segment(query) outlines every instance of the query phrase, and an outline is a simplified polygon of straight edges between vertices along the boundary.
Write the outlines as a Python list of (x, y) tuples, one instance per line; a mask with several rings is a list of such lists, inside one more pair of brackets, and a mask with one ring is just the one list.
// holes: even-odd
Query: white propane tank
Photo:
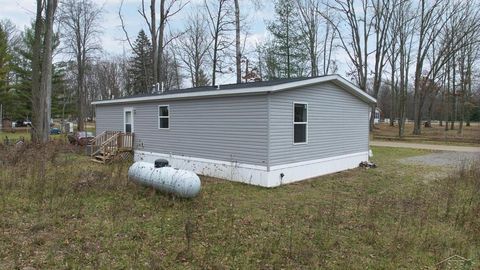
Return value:
[(156, 161), (155, 164), (144, 162), (136, 162), (129, 168), (128, 173), (129, 179), (140, 184), (153, 187), (154, 188), (161, 191), (174, 194), (180, 197), (191, 198), (197, 196), (201, 188), (201, 182), (198, 176), (194, 172), (173, 168), (167, 166), (168, 162), (165, 163)]

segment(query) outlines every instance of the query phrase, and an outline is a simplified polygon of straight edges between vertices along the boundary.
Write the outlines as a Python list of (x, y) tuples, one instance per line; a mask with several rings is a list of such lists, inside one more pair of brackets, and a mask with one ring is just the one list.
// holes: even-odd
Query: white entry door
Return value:
[(122, 130), (126, 133), (133, 133), (134, 131), (134, 121), (133, 112), (133, 108), (125, 108), (124, 111), (124, 130)]

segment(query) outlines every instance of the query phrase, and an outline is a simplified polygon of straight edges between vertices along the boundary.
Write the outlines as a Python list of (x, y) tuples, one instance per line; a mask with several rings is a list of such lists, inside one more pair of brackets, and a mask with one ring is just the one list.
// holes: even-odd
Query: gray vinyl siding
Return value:
[[(264, 166), (272, 166), (325, 158), (354, 153), (368, 151), (368, 117), (369, 105), (331, 82), (267, 94), (216, 97), (175, 100), (166, 100), (96, 106), (97, 134), (107, 130), (116, 131), (123, 131), (123, 109), (129, 107), (134, 109), (134, 126), (136, 149), (143, 151), (250, 164)], [(308, 103), (308, 144), (293, 145), (293, 102), (301, 102)], [(170, 129), (158, 129), (158, 105), (169, 105), (170, 113)]]
[[(117, 128), (117, 124), (107, 122), (119, 122), (122, 130), (123, 120), (123, 107), (133, 107), (135, 111), (134, 118), (134, 129), (136, 146), (136, 150), (201, 158), (266, 166), (267, 158), (267, 131), (268, 121), (267, 94), (258, 95), (227, 97), (218, 97), (149, 102), (133, 103), (111, 106), (97, 105), (97, 126), (101, 132), (106, 128)], [(170, 113), (170, 129), (158, 129), (158, 105), (169, 105)]]
[[(332, 83), (325, 83), (311, 86), (274, 93), (270, 98), (270, 134), (269, 165), (272, 166), (312, 160), (360, 152), (367, 151), (369, 142), (368, 116), (369, 106), (351, 94)], [(293, 144), (293, 102), (302, 102), (308, 104), (308, 144)]]
[(102, 106), (96, 105), (96, 134), (99, 134), (105, 131), (123, 131), (123, 110), (124, 106), (118, 105), (100, 105)]

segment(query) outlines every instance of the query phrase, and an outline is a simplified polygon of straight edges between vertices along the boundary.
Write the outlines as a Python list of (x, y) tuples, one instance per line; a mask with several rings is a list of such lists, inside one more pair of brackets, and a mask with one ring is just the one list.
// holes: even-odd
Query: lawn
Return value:
[(30, 140), (30, 133), (28, 130), (24, 129), (20, 130), (18, 130), (14, 132), (8, 131), (0, 131), (0, 143), (4, 143), (7, 141), (14, 143), (22, 138), (28, 141)]
[[(39, 269), (63, 268), (84, 269), (109, 269), (113, 268), (142, 269), (198, 268), (203, 269), (297, 269), (301, 268), (350, 269), (417, 269), (434, 267), (436, 263), (449, 256), (456, 254), (471, 259), (474, 264), (471, 269), (480, 266), (480, 169), (462, 169), (459, 177), (439, 178), (439, 168), (402, 164), (398, 159), (428, 153), (422, 150), (383, 148), (373, 148), (377, 169), (356, 169), (272, 189), (263, 188), (203, 177), (201, 196), (191, 200), (175, 198), (129, 182), (126, 177), (128, 163), (118, 163), (107, 166), (90, 163), (87, 157), (76, 154), (76, 150), (54, 142), (47, 150), (38, 149), (10, 150), (0, 147), (0, 269), (22, 268), (29, 266)], [(48, 161), (46, 175), (42, 174), (42, 159)]]
[[(464, 126), (462, 135), (457, 133), (459, 124), (455, 122), (455, 129), (446, 131), (444, 126), (440, 126), (436, 123), (433, 123), (431, 128), (426, 128), (422, 127), (422, 135), (413, 135), (413, 123), (406, 123), (405, 132), (405, 136), (400, 140), (411, 142), (418, 142), (450, 144), (462, 145), (465, 144), (472, 145), (476, 144), (476, 145), (480, 144), (480, 122), (473, 122), (470, 127)], [(398, 135), (398, 126), (392, 127), (387, 123), (379, 123), (373, 131), (373, 139), (388, 140), (399, 140)]]
[[(22, 129), (18, 130), (14, 131), (16, 132), (8, 131), (0, 131), (0, 145), (1, 143), (5, 144), (8, 140), (9, 143), (13, 144), (22, 139), (26, 141), (30, 141), (31, 139), (31, 135), (29, 130), (27, 129)], [(50, 135), (50, 138), (58, 140), (59, 139), (66, 139), (66, 136), (61, 134), (57, 134), (53, 135)]]
[[(7, 131), (0, 131), (0, 143), (4, 143), (8, 140), (10, 143), (14, 143), (18, 141), (19, 140), (23, 139), (26, 141), (30, 141), (31, 137), (31, 136), (29, 128), (16, 128), (18, 129)], [(53, 139), (57, 140), (61, 139), (66, 140), (66, 135), (64, 134), (53, 134), (55, 135), (50, 135), (50, 138)], [(87, 125), (86, 127), (86, 131), (93, 132), (94, 135), (95, 133), (95, 127), (91, 125)]]

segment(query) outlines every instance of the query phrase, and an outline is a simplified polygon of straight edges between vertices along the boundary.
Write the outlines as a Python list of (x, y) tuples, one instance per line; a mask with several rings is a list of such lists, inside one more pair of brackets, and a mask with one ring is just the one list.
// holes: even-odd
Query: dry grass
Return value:
[[(0, 143), (4, 143), (7, 138), (10, 142), (15, 142), (22, 138), (26, 140), (26, 141), (30, 141), (31, 136), (29, 127), (20, 127), (22, 128), (8, 129), (0, 130)], [(95, 123), (89, 122), (87, 122), (85, 127), (86, 131), (93, 132), (95, 135)], [(56, 135), (50, 135), (50, 138), (56, 140), (61, 139), (65, 139), (66, 135), (64, 134), (58, 134), (60, 135), (54, 134)], [(59, 125), (60, 124), (55, 125), (58, 127)]]
[[(422, 128), (422, 135), (412, 135), (413, 129), (413, 123), (406, 123), (405, 135), (402, 139), (403, 141), (416, 142), (444, 143), (455, 144), (480, 144), (480, 123), (476, 123), (471, 123), (470, 127), (464, 126), (463, 134), (457, 134), (458, 124), (457, 122), (455, 126), (456, 129), (447, 131), (442, 127), (437, 124), (432, 124), (431, 128)], [(399, 140), (398, 135), (398, 126), (392, 127), (387, 123), (382, 123), (377, 125), (373, 132), (373, 139), (395, 140)]]
[(424, 181), (422, 175), (436, 170), (436, 168), (399, 164), (397, 159), (426, 153), (418, 150), (374, 148), (377, 169), (356, 169), (274, 189), (267, 189), (203, 177), (201, 195), (193, 200), (178, 199), (129, 182), (126, 176), (128, 163), (119, 163), (108, 166), (93, 164), (70, 148), (57, 142), (44, 149), (31, 146), (25, 149), (6, 149), (0, 145), (0, 269), (21, 269), (28, 266), (40, 269), (64, 268), (83, 269), (108, 269), (112, 268), (147, 269), (195, 268), (208, 269), (297, 269), (301, 268), (350, 269), (417, 269), (431, 266), (454, 253), (472, 259), (476, 268), (480, 263), (480, 168), (478, 164), (463, 168), (447, 179)]
[[(30, 141), (31, 139), (31, 135), (29, 129), (25, 128), (21, 128), (23, 129), (18, 129), (14, 131), (0, 131), (0, 144), (5, 144), (7, 141), (12, 144), (22, 139), (26, 141)], [(50, 135), (51, 140), (66, 140), (66, 135), (62, 134), (56, 134), (54, 135)]]

